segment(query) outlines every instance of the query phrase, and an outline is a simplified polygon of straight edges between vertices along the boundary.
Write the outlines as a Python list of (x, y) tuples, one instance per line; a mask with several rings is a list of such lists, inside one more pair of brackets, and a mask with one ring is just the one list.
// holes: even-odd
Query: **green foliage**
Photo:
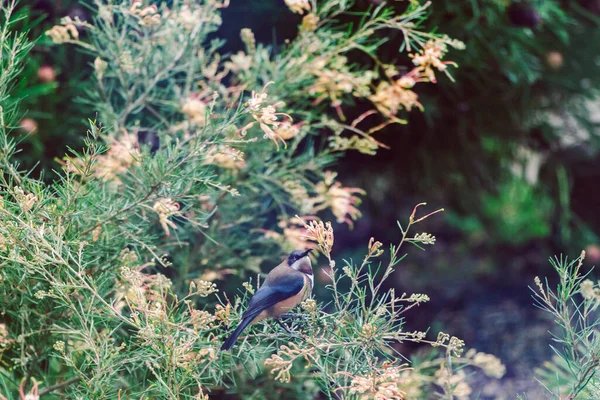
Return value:
[(484, 193), (481, 200), (482, 204), (481, 209), (483, 215), (479, 218), (474, 216), (462, 217), (453, 213), (449, 222), (464, 232), (472, 235), (479, 234), (485, 235), (488, 240), (500, 243), (510, 243), (516, 245), (526, 243), (531, 240), (549, 237), (554, 205), (551, 199), (539, 188), (534, 187), (521, 178), (514, 178), (510, 181), (498, 186), (498, 194), (494, 195)]
[[(381, 144), (372, 137), (379, 125), (403, 122), (395, 114), (416, 105), (411, 87), (416, 83), (435, 80), (435, 71), (447, 72), (448, 61), (441, 61), (449, 46), (462, 47), (462, 43), (420, 29), (427, 7), (412, 1), (405, 14), (396, 15), (382, 6), (362, 16), (362, 22), (349, 28), (336, 25), (336, 18), (351, 11), (349, 2), (330, 0), (318, 5), (300, 1), (305, 17), (298, 37), (279, 53), (257, 43), (250, 30), (240, 32), (247, 50), (230, 57), (219, 55), (220, 42), (214, 38), (224, 3), (212, 0), (199, 3), (177, 2), (157, 7), (138, 1), (95, 1), (97, 16), (90, 22), (67, 18), (46, 33), (56, 45), (77, 45), (93, 58), (94, 89), (86, 87), (80, 95), (99, 115), (90, 122), (84, 144), (63, 157), (51, 184), (36, 178), (16, 165), (18, 149), (11, 126), (16, 100), (0, 112), (0, 387), (6, 399), (45, 396), (49, 398), (200, 398), (232, 391), (242, 397), (267, 398), (276, 391), (294, 399), (322, 392), (325, 396), (401, 398), (410, 388), (418, 399), (437, 392), (449, 399), (471, 390), (457, 367), (472, 365), (497, 378), (504, 370), (497, 358), (472, 352), (460, 360), (464, 342), (441, 332), (435, 341), (426, 339), (426, 333), (404, 331), (403, 312), (429, 299), (425, 294), (397, 295), (383, 285), (402, 259), (401, 244), (432, 245), (436, 238), (424, 232), (409, 238), (409, 228), (427, 217), (410, 216), (398, 245), (390, 245), (389, 262), (376, 263), (382, 244), (372, 240), (361, 265), (348, 261), (340, 271), (330, 255), (334, 239), (331, 225), (316, 221), (315, 213), (331, 213), (337, 222), (350, 224), (358, 217), (361, 189), (343, 187), (333, 171), (325, 171), (344, 151), (354, 149), (372, 154)], [(245, 278), (290, 249), (318, 247), (329, 261), (333, 307), (329, 309), (311, 299), (302, 305), (306, 322), (299, 335), (285, 337), (267, 323), (254, 327), (231, 354), (216, 351), (242, 312), (253, 286)], [(373, 34), (390, 28), (408, 35), (403, 49), (412, 49), (416, 65), (408, 78), (396, 81), (386, 65), (374, 71), (346, 63), (346, 54), (357, 50), (374, 59), (378, 40)], [(0, 99), (6, 101), (31, 45), (24, 34), (13, 34), (9, 23), (3, 24)], [(393, 344), (404, 341), (425, 343), (442, 350), (413, 374)], [(344, 110), (357, 98), (370, 101), (374, 109), (347, 125)], [(220, 290), (240, 283), (246, 280), (242, 294)], [(5, 21), (10, 19), (15, 3), (1, 6)], [(363, 119), (376, 115), (380, 120), (362, 129)], [(275, 376), (274, 381), (262, 374), (266, 365)], [(312, 369), (301, 370), (303, 359)]]
[(554, 358), (537, 371), (543, 385), (556, 398), (579, 399), (591, 399), (600, 397), (600, 382), (598, 378), (598, 372), (600, 365), (600, 339), (598, 335), (600, 292), (598, 285), (587, 278), (591, 271), (585, 273), (582, 268), (585, 255), (583, 251), (580, 257), (571, 261), (562, 257), (549, 260), (558, 275), (559, 281), (555, 289), (547, 281), (543, 282), (536, 277), (536, 287), (531, 289), (538, 307), (552, 315), (557, 325), (557, 330), (552, 333)]
[[(471, 219), (476, 218), (498, 242), (514, 237), (502, 222), (489, 223), (490, 207), (487, 203), (488, 193), (493, 193), (492, 198), (498, 197), (515, 175), (515, 166), (528, 168), (534, 156), (542, 159), (535, 169), (543, 171), (538, 181), (529, 181), (531, 193), (538, 193), (540, 187), (544, 187), (544, 210), (562, 207), (562, 193), (555, 189), (560, 169), (569, 171), (569, 183), (578, 178), (571, 172), (573, 161), (568, 155), (571, 149), (582, 149), (593, 158), (598, 154), (598, 121), (592, 110), (600, 92), (598, 69), (593, 54), (598, 54), (599, 20), (597, 15), (582, 6), (583, 1), (495, 1), (457, 1), (445, 0), (437, 2), (427, 23), (429, 27), (438, 27), (450, 36), (465, 41), (466, 49), (452, 56), (459, 66), (455, 74), (456, 84), (442, 82), (420, 96), (429, 111), (422, 122), (417, 117), (407, 128), (407, 135), (422, 137), (415, 146), (414, 139), (406, 142), (415, 149), (397, 168), (402, 170), (417, 169), (408, 185), (420, 185), (424, 193), (432, 187), (440, 187), (452, 207)], [(572, 229), (575, 235), (562, 237), (564, 246), (579, 246), (577, 239), (590, 221), (561, 221), (554, 225), (557, 230)], [(545, 235), (548, 228), (547, 215), (532, 218), (527, 215), (529, 207), (522, 207), (517, 220), (541, 223), (534, 231), (517, 237), (524, 240)], [(528, 27), (513, 21), (510, 12), (516, 3), (535, 16)], [(582, 213), (573, 203), (565, 213)], [(523, 157), (523, 150), (533, 157)]]

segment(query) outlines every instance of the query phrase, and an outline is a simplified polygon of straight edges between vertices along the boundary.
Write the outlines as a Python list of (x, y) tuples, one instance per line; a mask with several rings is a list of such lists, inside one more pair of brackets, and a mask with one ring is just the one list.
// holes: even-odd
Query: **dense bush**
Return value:
[[(383, 129), (407, 123), (407, 111), (425, 110), (418, 92), (439, 80), (451, 80), (455, 64), (449, 60), (465, 45), (427, 26), (430, 2), (409, 1), (400, 12), (382, 4), (364, 11), (345, 0), (285, 0), (290, 12), (301, 17), (297, 38), (270, 47), (260, 43), (250, 29), (240, 30), (244, 51), (226, 55), (217, 33), (228, 0), (150, 2), (139, 0), (93, 0), (89, 10), (71, 13), (39, 39), (39, 46), (56, 53), (75, 46), (83, 84), (69, 86), (68, 91), (90, 118), (78, 137), (68, 139), (66, 154), (52, 161), (36, 150), (36, 121), (23, 111), (37, 96), (57, 90), (51, 70), (37, 70), (41, 85), (28, 85), (25, 61), (34, 47), (26, 28), (38, 29), (27, 8), (18, 8), (15, 0), (0, 1), (0, 398), (198, 398), (229, 396), (244, 398), (335, 398), (390, 399), (470, 398), (469, 376), (472, 372), (492, 378), (502, 378), (506, 369), (497, 357), (471, 349), (464, 352), (465, 343), (453, 335), (412, 330), (408, 311), (429, 300), (428, 294), (396, 293), (388, 279), (406, 255), (405, 244), (422, 249), (437, 241), (431, 233), (414, 232), (415, 226), (441, 210), (425, 212), (419, 203), (405, 222), (397, 222), (399, 239), (388, 247), (371, 237), (360, 260), (335, 260), (333, 220), (340, 229), (353, 226), (364, 190), (345, 186), (337, 179), (336, 162), (350, 150), (372, 156), (386, 146), (377, 136)], [(320, 255), (314, 260), (323, 298), (311, 298), (300, 305), (303, 318), (290, 325), (295, 334), (285, 333), (269, 321), (250, 328), (231, 352), (219, 352), (220, 344), (236, 324), (265, 272), (293, 249), (317, 248)], [(584, 306), (586, 321), (594, 316), (597, 287), (582, 279), (580, 264), (557, 265), (563, 284), (556, 295), (538, 281), (538, 297), (563, 323)], [(575, 328), (565, 326), (564, 346), (571, 351), (553, 365), (572, 396), (592, 392), (598, 355), (578, 353), (581, 345), (591, 346), (592, 321)], [(381, 47), (394, 35), (403, 35), (397, 59), (381, 61)], [(71, 115), (51, 115), (52, 124), (78, 125)], [(585, 304), (572, 309), (566, 304), (580, 291)], [(532, 199), (532, 191), (516, 184), (514, 189), (523, 199)], [(526, 223), (509, 226), (504, 239), (511, 239)], [(420, 343), (420, 351), (404, 354), (404, 343)], [(545, 226), (533, 226), (527, 235), (546, 234)], [(491, 200), (487, 207), (492, 215), (504, 207)], [(533, 221), (547, 217), (544, 209), (530, 215)], [(25, 144), (23, 130), (32, 135)]]

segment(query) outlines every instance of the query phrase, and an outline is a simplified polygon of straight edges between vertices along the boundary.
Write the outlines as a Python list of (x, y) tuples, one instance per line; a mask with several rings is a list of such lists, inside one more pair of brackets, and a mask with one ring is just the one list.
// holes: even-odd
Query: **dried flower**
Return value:
[[(318, 102), (326, 98), (330, 98), (331, 104), (335, 107), (341, 106), (341, 97), (345, 94), (352, 94), (357, 97), (366, 97), (370, 92), (369, 86), (374, 76), (373, 71), (361, 71), (361, 73), (356, 75), (352, 73), (346, 65), (347, 61), (346, 57), (338, 56), (332, 59), (318, 58), (310, 67), (310, 72), (317, 77), (317, 81), (307, 90), (311, 95), (316, 96)], [(338, 115), (342, 111), (338, 109)]]
[(371, 323), (367, 323), (362, 326), (360, 335), (364, 338), (368, 340), (372, 339), (373, 338), (377, 331), (377, 327)]
[(271, 373), (276, 374), (274, 379), (284, 383), (290, 382), (291, 378), (290, 370), (293, 364), (291, 360), (287, 360), (276, 354), (274, 354), (269, 358), (264, 361), (265, 367), (270, 368)]
[(180, 205), (176, 202), (175, 202), (170, 198), (163, 198), (155, 202), (153, 206), (153, 210), (157, 213), (159, 217), (159, 221), (162, 227), (165, 232), (166, 236), (170, 236), (170, 232), (169, 227), (177, 230), (177, 226), (171, 221), (168, 218), (172, 216), (177, 216), (181, 215), (180, 211)]
[(298, 207), (301, 212), (306, 213), (311, 212), (313, 207), (313, 203), (309, 197), (307, 189), (300, 181), (294, 180), (288, 180), (283, 183), (283, 187), (286, 192), (290, 194), (290, 200)]
[(263, 230), (265, 238), (272, 240), (281, 246), (282, 250), (286, 252), (290, 252), (294, 250), (314, 248), (316, 246), (309, 242), (308, 242), (305, 236), (307, 232), (304, 226), (305, 221), (310, 220), (310, 217), (297, 218), (299, 219), (294, 218), (289, 220), (283, 219), (279, 221), (278, 226), (282, 229), (282, 233), (270, 230)]
[(460, 357), (464, 350), (464, 345), (465, 345), (464, 341), (454, 336), (453, 335), (447, 345), (447, 349), (448, 351), (454, 353), (455, 357)]
[(537, 275), (534, 280), (536, 285), (537, 286), (539, 290), (542, 294), (543, 296), (545, 293), (544, 288), (540, 279)]
[(198, 8), (193, 9), (187, 4), (183, 4), (176, 14), (174, 18), (176, 23), (181, 25), (186, 31), (191, 32), (198, 24), (202, 23), (202, 9), (198, 7)]
[(285, 140), (289, 140), (295, 137), (300, 131), (300, 124), (293, 124), (289, 121), (284, 121), (278, 125), (278, 126), (275, 130), (275, 134), (280, 138), (285, 141)]

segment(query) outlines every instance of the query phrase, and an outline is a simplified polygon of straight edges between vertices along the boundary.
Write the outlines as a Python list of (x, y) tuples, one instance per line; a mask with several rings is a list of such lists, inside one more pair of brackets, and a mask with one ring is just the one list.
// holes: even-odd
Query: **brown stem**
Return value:
[(50, 386), (43, 389), (39, 391), (39, 396), (45, 395), (57, 390), (63, 389), (79, 381), (81, 379), (78, 377), (73, 377), (61, 383)]

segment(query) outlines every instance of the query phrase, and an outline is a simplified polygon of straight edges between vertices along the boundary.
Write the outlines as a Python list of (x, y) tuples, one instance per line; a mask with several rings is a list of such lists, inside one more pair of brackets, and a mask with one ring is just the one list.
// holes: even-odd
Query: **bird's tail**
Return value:
[(228, 350), (233, 347), (237, 340), (239, 336), (252, 321), (254, 319), (254, 315), (246, 317), (242, 320), (238, 326), (227, 340), (223, 344), (221, 347), (221, 350)]

